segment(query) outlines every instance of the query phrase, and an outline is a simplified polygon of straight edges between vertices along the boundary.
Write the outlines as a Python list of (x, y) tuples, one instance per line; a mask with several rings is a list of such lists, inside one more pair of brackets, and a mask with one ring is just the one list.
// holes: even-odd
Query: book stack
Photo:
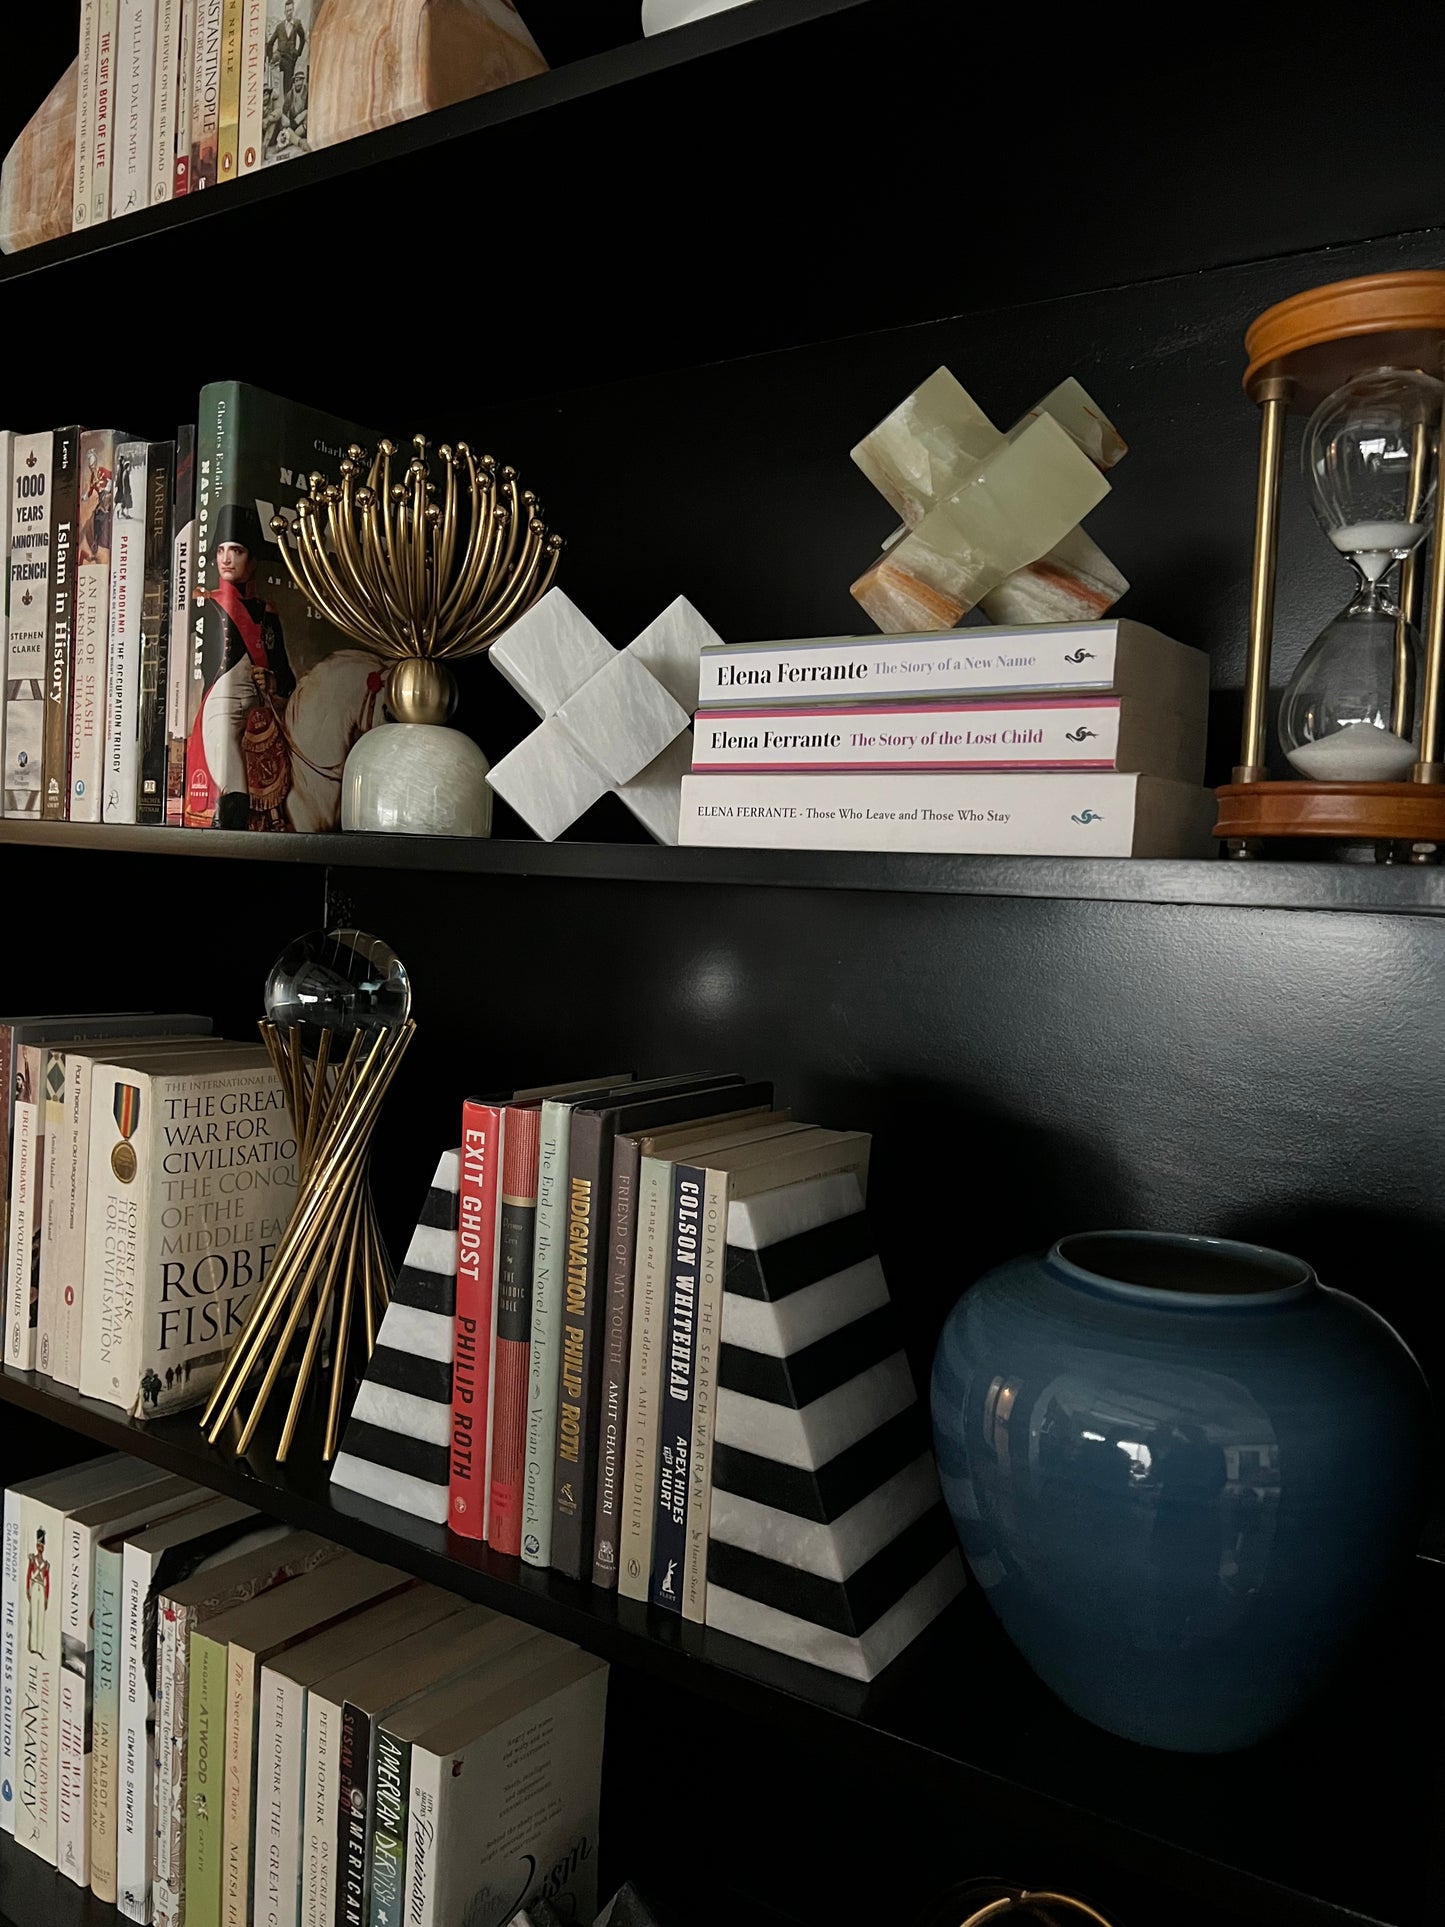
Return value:
[(279, 1080), (265, 1047), (212, 1038), (209, 1018), (177, 1013), (111, 1013), (0, 1019), (0, 1222), (4, 1236), (4, 1364), (40, 1373), (142, 1419), (196, 1404), (214, 1381), (285, 1228), (296, 1194), (296, 1148)]
[(682, 844), (1044, 855), (1201, 856), (1210, 850), (1215, 806), (1202, 785), (1208, 688), (1208, 658), (1141, 624), (1118, 618), (1100, 622), (712, 647), (703, 649), (692, 774), (684, 779), (679, 836)]
[(729, 1073), (636, 1080), (616, 1075), (467, 1102), (460, 1148), (441, 1160), (332, 1473), (333, 1487), (393, 1505), (524, 1561), (856, 1677), (871, 1678), (937, 1616), (962, 1585), (962, 1570), (865, 1209), (869, 1137), (805, 1124), (774, 1105), (772, 1085)]
[(543, 1892), (591, 1919), (607, 1668), (571, 1646), (205, 1491), (119, 1454), (6, 1490), (0, 1592), (0, 1824), (19, 1844), (135, 1921), (204, 1927), (329, 1927), (336, 1920), (449, 1927), (503, 1892), (510, 1901), (501, 1919)]
[(0, 432), (0, 544), (8, 558), (8, 596), (0, 610), (0, 652), (5, 664), (3, 724), (4, 815), (11, 819), (325, 832), (340, 826), (340, 772), (350, 743), (381, 717), (382, 666), (328, 625), (292, 583), (270, 523), (291, 516), (313, 473), (335, 473), (348, 445), (377, 440), (366, 428), (283, 400), (243, 383), (221, 382), (202, 389), (195, 420), (158, 439), (76, 425), (30, 433)]

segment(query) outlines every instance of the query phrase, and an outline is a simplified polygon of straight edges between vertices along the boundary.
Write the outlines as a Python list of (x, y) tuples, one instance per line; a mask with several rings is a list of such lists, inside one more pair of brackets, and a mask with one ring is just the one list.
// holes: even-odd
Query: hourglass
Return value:
[[(1308, 291), (1261, 314), (1247, 333), (1246, 389), (1263, 413), (1242, 752), (1233, 782), (1220, 790), (1219, 835), (1235, 855), (1253, 855), (1263, 838), (1307, 836), (1372, 842), (1378, 853), (1430, 860), (1445, 841), (1445, 770), (1440, 759), (1440, 687), (1445, 648), (1445, 545), (1436, 537), (1425, 642), (1416, 634), (1425, 548), (1440, 513), (1436, 476), (1445, 388), (1445, 272), (1373, 276)], [(1355, 572), (1355, 593), (1307, 650), (1284, 693), (1278, 716), (1279, 742), (1292, 773), (1288, 780), (1272, 779), (1266, 766), (1266, 724), (1283, 424), (1287, 413), (1309, 413), (1302, 451), (1303, 472), (1322, 531)]]

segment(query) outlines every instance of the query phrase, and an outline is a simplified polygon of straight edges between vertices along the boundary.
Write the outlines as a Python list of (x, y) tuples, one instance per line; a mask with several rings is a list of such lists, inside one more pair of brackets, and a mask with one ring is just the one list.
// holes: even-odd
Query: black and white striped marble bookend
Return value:
[(707, 1625), (852, 1678), (872, 1680), (930, 1624), (963, 1587), (963, 1568), (954, 1529), (942, 1501), (931, 1446), (856, 1175), (848, 1172), (734, 1201), (729, 1208), (705, 1612)]
[(455, 1297), (458, 1250), (460, 1150), (442, 1155), (399, 1274), (331, 1473), (331, 1483), (436, 1524), (447, 1524)]

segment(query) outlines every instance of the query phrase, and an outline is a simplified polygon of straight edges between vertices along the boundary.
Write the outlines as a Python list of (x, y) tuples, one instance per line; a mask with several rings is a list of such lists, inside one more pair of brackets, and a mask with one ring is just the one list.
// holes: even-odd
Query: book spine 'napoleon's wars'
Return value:
[(504, 1123), (495, 1319), (495, 1361), (492, 1404), (492, 1438), (488, 1542), (498, 1551), (520, 1557), (525, 1467), (533, 1266), (540, 1123), (538, 1108), (508, 1107)]
[(5, 673), (4, 734), (4, 816), (25, 818), (40, 816), (45, 672), (49, 599), (52, 432), (15, 436), (9, 523), (9, 599)]
[(78, 484), (81, 432), (78, 427), (55, 430), (53, 442), (52, 501), (47, 655), (41, 769), (41, 815), (45, 820), (65, 821), (69, 805), (70, 699), (78, 551), (76, 539), (79, 504)]
[(460, 1187), (450, 1479), (450, 1527), (461, 1536), (481, 1540), (487, 1537), (490, 1389), (494, 1294), (500, 1235), (500, 1168), (503, 1155), (503, 1107), (469, 1100), (464, 1106)]

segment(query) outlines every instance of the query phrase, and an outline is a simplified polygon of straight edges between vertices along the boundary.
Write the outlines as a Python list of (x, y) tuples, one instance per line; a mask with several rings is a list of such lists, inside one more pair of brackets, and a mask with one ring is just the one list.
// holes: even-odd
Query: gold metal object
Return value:
[(1095, 1927), (1112, 1927), (1106, 1917), (1078, 1899), (1050, 1890), (1021, 1890), (1016, 1894), (995, 1899), (969, 1915), (960, 1923), (960, 1927), (982, 1927), (983, 1923), (1013, 1915), (1030, 1914), (1043, 1921), (1050, 1921), (1052, 1914), (1043, 1910), (1066, 1909), (1070, 1914), (1095, 1923)]
[[(1409, 637), (1411, 626), (1418, 626), (1423, 559), (1418, 544), (1401, 564), (1399, 615), (1396, 625), (1394, 678), (1392, 692), (1391, 727), (1396, 735), (1407, 739), (1411, 730), (1410, 699), (1410, 660)], [(1412, 436), (1411, 463), (1407, 517), (1412, 523), (1418, 522), (1424, 489), (1428, 452), (1428, 441), (1423, 425), (1417, 425)]]
[(393, 665), (387, 680), (386, 705), (397, 722), (411, 724), (444, 725), (455, 708), (456, 698), (455, 680), (447, 665), (425, 658), (406, 658)]
[(265, 1409), (305, 1325), (307, 1333), (276, 1454), (279, 1463), (288, 1455), (328, 1322), (335, 1318), (323, 1459), (335, 1457), (353, 1328), (362, 1366), (373, 1349), (380, 1316), (390, 1298), (391, 1269), (377, 1223), (369, 1185), (369, 1149), (383, 1099), (416, 1029), (411, 1019), (393, 1029), (377, 1032), (364, 1049), (361, 1031), (354, 1033), (343, 1056), (334, 1057), (336, 1034), (324, 1029), (314, 1061), (304, 1054), (299, 1027), (284, 1031), (264, 1020), (259, 1027), (285, 1092), (298, 1147), (300, 1174), (296, 1202), (272, 1263), (201, 1416), (202, 1428), (216, 1445), (258, 1374), (260, 1377), (234, 1449), (248, 1449)]
[(1255, 541), (1250, 606), (1246, 688), (1240, 762), (1231, 780), (1241, 783), (1266, 779), (1267, 712), (1275, 596), (1279, 506), (1279, 484), (1284, 428), (1290, 384), (1278, 378), (1266, 384), (1261, 399), (1261, 430), (1255, 522)]
[[(338, 486), (314, 474), (291, 522), (279, 515), (270, 523), (291, 578), (327, 620), (362, 647), (399, 663), (436, 665), (483, 652), (546, 591), (555, 575), (563, 539), (547, 530), (536, 495), (520, 488), (516, 471), (487, 455), (477, 457), (465, 442), (435, 446), (440, 480), (433, 480), (429, 442), (417, 435), (400, 480), (392, 476), (398, 445), (384, 439), (370, 461), (359, 444), (349, 446)], [(402, 705), (432, 715), (446, 678), (394, 678), (392, 688)]]
[[(1445, 678), (1445, 494), (1437, 480), (1429, 604), (1424, 646), (1424, 669), (1420, 699), (1421, 730), (1419, 759), (1411, 772), (1416, 782), (1438, 784), (1445, 780), (1445, 770), (1441, 766), (1441, 704), (1442, 682)], [(1445, 436), (1445, 411), (1442, 411), (1442, 436)]]

